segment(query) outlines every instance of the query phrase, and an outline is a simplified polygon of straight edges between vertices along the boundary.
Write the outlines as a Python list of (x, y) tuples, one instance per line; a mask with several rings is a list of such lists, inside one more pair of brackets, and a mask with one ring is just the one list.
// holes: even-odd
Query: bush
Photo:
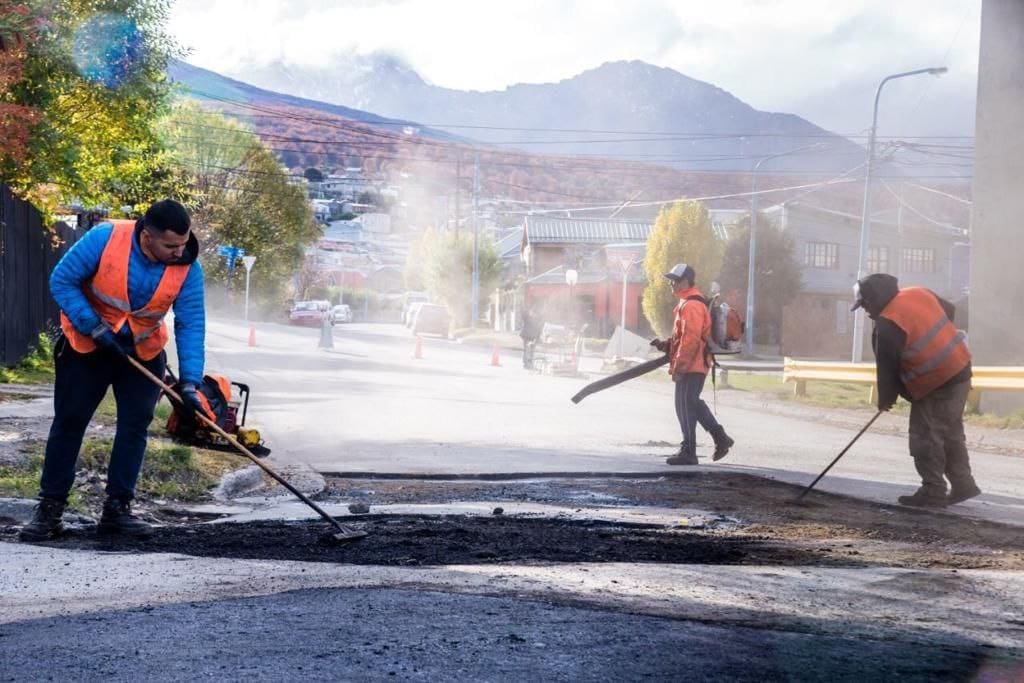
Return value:
[(53, 340), (47, 333), (40, 333), (36, 344), (30, 352), (13, 368), (0, 368), (0, 383), (44, 383), (52, 381), (54, 375), (53, 358)]

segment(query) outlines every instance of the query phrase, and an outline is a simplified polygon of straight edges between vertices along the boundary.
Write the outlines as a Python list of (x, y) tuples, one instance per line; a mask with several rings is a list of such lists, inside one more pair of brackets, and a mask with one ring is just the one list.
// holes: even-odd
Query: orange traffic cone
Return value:
[(256, 333), (255, 326), (251, 324), (248, 337), (248, 347), (256, 347)]
[(496, 343), (492, 348), (491, 362), (491, 366), (497, 367), (501, 367), (499, 352)]
[(416, 338), (416, 342), (414, 354), (414, 359), (422, 359), (422, 343), (421, 339), (418, 335)]

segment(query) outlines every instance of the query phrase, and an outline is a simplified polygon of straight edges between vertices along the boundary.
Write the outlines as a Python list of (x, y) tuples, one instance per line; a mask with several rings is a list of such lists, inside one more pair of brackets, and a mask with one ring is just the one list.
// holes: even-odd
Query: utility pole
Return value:
[(750, 237), (748, 251), (748, 272), (746, 306), (745, 350), (746, 356), (753, 356), (753, 343), (754, 335), (756, 286), (757, 222), (758, 212), (757, 205), (758, 191), (757, 187), (758, 172), (762, 163), (774, 159), (820, 148), (823, 143), (816, 143), (809, 145), (764, 157), (757, 161), (752, 170), (752, 186), (750, 198)]
[(472, 318), (471, 325), (474, 329), (479, 316), (479, 224), (478, 207), (479, 185), (479, 153), (474, 154), (473, 200), (473, 265), (471, 295), (471, 314)]
[(893, 259), (893, 263), (889, 266), (898, 279), (902, 273), (902, 255), (904, 239), (903, 238), (903, 206), (902, 201), (899, 201), (897, 211), (897, 245)]
[(460, 199), (461, 195), (461, 165), (462, 155), (460, 150), (458, 153), (456, 170), (457, 174), (455, 186), (455, 204), (454, 225), (455, 237), (458, 238), (459, 232), (459, 224), (461, 209), (461, 203)]

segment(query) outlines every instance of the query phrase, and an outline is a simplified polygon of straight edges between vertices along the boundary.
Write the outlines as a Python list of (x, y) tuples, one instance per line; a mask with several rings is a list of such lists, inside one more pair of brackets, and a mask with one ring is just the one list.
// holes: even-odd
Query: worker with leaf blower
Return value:
[(163, 318), (173, 307), (183, 402), (194, 410), (203, 410), (195, 389), (203, 379), (205, 324), (203, 272), (198, 261), (199, 247), (187, 210), (178, 202), (168, 199), (154, 203), (140, 220), (101, 224), (86, 232), (58, 263), (50, 276), (51, 293), (61, 308), (61, 333), (55, 344), (54, 419), (48, 436), (41, 478), (39, 501), (30, 522), (19, 532), (22, 541), (39, 541), (57, 537), (63, 532), (62, 516), (75, 476), (75, 467), (86, 428), (108, 389), (112, 386), (117, 408), (117, 425), (107, 473), (106, 498), (97, 532), (142, 537), (152, 534), (152, 527), (132, 513), (131, 507), (146, 448), (147, 431), (162, 390), (132, 366), (128, 359), (136, 359), (157, 377), (165, 374), (168, 333)]
[(696, 426), (698, 422), (712, 436), (715, 446), (713, 460), (718, 461), (724, 457), (735, 442), (727, 434), (701, 397), (707, 374), (712, 367), (713, 359), (709, 347), (711, 331), (711, 319), (706, 300), (695, 286), (696, 273), (692, 267), (684, 263), (678, 263), (665, 276), (671, 284), (674, 295), (679, 301), (674, 310), (673, 332), (669, 340), (654, 339), (651, 345), (669, 354), (669, 372), (675, 383), (675, 407), (683, 438), (679, 453), (666, 459), (668, 465), (697, 465), (696, 444)]
[[(851, 311), (861, 307), (874, 322), (873, 343), (876, 358), (878, 410), (890, 410), (900, 395), (911, 402), (909, 425), (909, 450), (923, 484), (914, 494), (899, 497), (898, 502), (903, 505), (937, 508), (965, 501), (981, 493), (972, 475), (963, 426), (963, 414), (971, 383), (971, 356), (966, 343), (966, 335), (954, 326), (955, 307), (926, 288), (914, 287), (899, 289), (897, 277), (886, 274), (871, 274), (854, 285), (855, 303)], [(947, 495), (946, 486), (947, 478), (951, 487)]]

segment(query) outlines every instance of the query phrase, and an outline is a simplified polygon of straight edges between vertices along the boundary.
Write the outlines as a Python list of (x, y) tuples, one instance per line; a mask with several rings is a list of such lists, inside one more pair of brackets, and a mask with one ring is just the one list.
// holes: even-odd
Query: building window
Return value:
[(931, 273), (935, 272), (935, 250), (930, 248), (904, 248), (902, 251), (902, 271), (910, 273)]
[(885, 246), (877, 246), (875, 247), (869, 247), (867, 255), (866, 267), (867, 273), (889, 273), (889, 249)]
[(838, 269), (839, 265), (838, 260), (838, 244), (834, 243), (812, 242), (805, 243), (805, 258), (804, 265), (811, 268), (832, 269)]

